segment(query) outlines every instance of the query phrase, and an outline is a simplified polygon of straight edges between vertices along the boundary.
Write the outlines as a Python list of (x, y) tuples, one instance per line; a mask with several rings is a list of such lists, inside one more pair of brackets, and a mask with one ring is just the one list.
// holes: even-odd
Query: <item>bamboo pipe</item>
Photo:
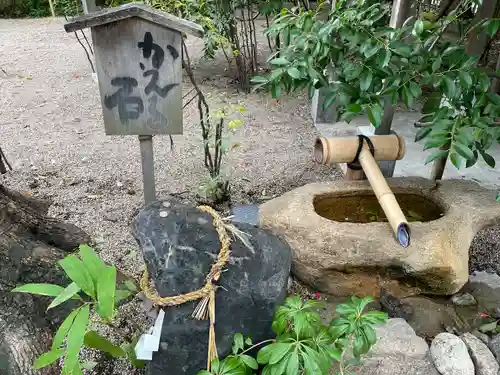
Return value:
[[(392, 154), (396, 160), (400, 160), (404, 155), (404, 141), (401, 137), (393, 135), (386, 135), (382, 136), (375, 136), (370, 138), (373, 144), (375, 151), (373, 157), (369, 149), (367, 143), (363, 141), (363, 147), (359, 153), (358, 160), (389, 222), (397, 240), (401, 246), (405, 247), (409, 246), (410, 240), (410, 232), (407, 220), (377, 164), (376, 160), (395, 160), (393, 159), (378, 159)], [(323, 164), (333, 164), (345, 161), (352, 161), (356, 154), (360, 140), (356, 138), (318, 138), (316, 142), (314, 152), (316, 161)], [(384, 144), (388, 146), (389, 143), (398, 148), (391, 150), (388, 147), (378, 150), (376, 145)], [(330, 149), (332, 145), (338, 147), (335, 149)], [(352, 148), (355, 143), (356, 147)]]

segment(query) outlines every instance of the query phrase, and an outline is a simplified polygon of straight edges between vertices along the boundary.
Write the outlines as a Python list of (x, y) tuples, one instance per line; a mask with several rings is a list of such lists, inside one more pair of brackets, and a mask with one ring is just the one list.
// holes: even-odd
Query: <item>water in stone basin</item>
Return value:
[[(386, 222), (387, 218), (380, 205), (375, 195), (363, 194), (365, 195), (335, 196), (323, 195), (315, 197), (313, 204), (316, 212), (321, 216), (334, 221), (359, 223), (382, 222)], [(404, 214), (409, 222), (416, 222), (414, 221), (426, 222), (438, 219), (444, 215), (444, 210), (438, 205), (428, 198), (415, 194), (394, 194)]]

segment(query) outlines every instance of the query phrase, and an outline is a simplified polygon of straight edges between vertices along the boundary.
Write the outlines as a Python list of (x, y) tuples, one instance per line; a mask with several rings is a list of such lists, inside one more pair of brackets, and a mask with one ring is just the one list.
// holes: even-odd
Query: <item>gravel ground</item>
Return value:
[[(0, 143), (14, 167), (14, 172), (0, 177), (0, 183), (31, 195), (52, 201), (51, 215), (76, 224), (91, 234), (103, 259), (113, 263), (125, 273), (138, 277), (142, 271), (143, 261), (129, 230), (130, 221), (142, 202), (142, 187), (138, 140), (134, 137), (110, 137), (104, 135), (98, 89), (92, 79), (90, 67), (83, 50), (72, 35), (64, 32), (62, 19), (0, 20)], [(229, 163), (233, 168), (233, 203), (258, 202), (309, 182), (340, 178), (338, 171), (316, 165), (311, 161), (311, 150), (316, 133), (308, 116), (308, 105), (304, 97), (288, 98), (279, 102), (264, 95), (238, 93), (225, 76), (224, 63), (200, 61), (202, 42), (192, 39), (187, 42), (203, 90), (208, 93), (213, 110), (224, 104), (242, 104), (248, 108), (244, 120), (245, 128), (235, 137), (242, 145), (230, 155)], [(175, 147), (171, 151), (169, 137), (155, 137), (156, 179), (159, 196), (188, 191), (197, 191), (205, 172), (202, 162), (201, 140), (195, 105), (189, 105), (184, 112), (184, 135), (174, 137)], [(471, 269), (485, 269), (500, 273), (500, 229), (494, 228), (482, 232), (477, 236), (471, 250)], [(134, 372), (119, 365), (103, 374), (130, 374)], [(124, 319), (138, 314), (136, 305), (124, 307)], [(184, 89), (186, 93), (191, 89), (185, 78)]]

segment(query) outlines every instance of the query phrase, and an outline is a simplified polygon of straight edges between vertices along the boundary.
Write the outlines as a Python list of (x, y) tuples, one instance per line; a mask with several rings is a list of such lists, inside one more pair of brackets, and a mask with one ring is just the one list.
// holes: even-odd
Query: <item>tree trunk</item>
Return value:
[(64, 318), (68, 313), (69, 305), (46, 311), (50, 298), (9, 292), (16, 286), (27, 283), (53, 283), (63, 285), (69, 284), (62, 271), (56, 266), (56, 262), (82, 243), (89, 243), (89, 236), (72, 224), (66, 224), (47, 216), (48, 204), (11, 192), (0, 185), (0, 357), (0, 375), (50, 375), (60, 373), (56, 366), (37, 371), (33, 370), (33, 362), (41, 354), (49, 349), (53, 335)]

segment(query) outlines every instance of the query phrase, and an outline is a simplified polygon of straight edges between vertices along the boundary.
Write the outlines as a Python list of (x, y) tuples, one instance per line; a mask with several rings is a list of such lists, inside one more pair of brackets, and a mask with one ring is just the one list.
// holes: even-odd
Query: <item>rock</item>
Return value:
[(500, 304), (500, 276), (495, 273), (492, 273), (477, 271), (469, 276), (469, 281), (464, 289), (465, 290), (475, 297), (478, 302), (479, 309), (488, 313), (493, 316), (496, 314), (496, 310)]
[(393, 319), (389, 319), (386, 324), (376, 327), (377, 341), (368, 354), (362, 358), (362, 365), (354, 367), (351, 372), (357, 375), (439, 375), (429, 357), (429, 348), (426, 342), (415, 334), (415, 332), (404, 319), (397, 318)]
[(475, 367), (476, 372), (475, 375), (498, 375), (500, 367), (492, 353), (484, 343), (476, 337), (470, 333), (466, 333), (461, 336), (462, 341), (466, 344)]
[(468, 331), (470, 328), (457, 314), (451, 305), (446, 305), (440, 304), (426, 297), (409, 297), (402, 300), (406, 305), (412, 307), (413, 313), (408, 322), (415, 330), (417, 335), (431, 339), (448, 328), (454, 331), (462, 333)]
[(459, 293), (461, 294), (457, 294), (453, 295), (451, 299), (454, 304), (458, 306), (469, 306), (476, 305), (477, 303), (476, 299), (471, 294), (467, 293)]
[[(288, 245), (268, 231), (246, 224), (237, 223), (236, 227), (249, 235), (250, 247), (245, 246), (240, 239), (234, 239), (231, 245), (231, 254), (228, 264), (219, 281), (221, 287), (216, 293), (216, 320), (215, 329), (218, 354), (224, 358), (230, 351), (234, 334), (239, 332), (257, 342), (274, 337), (271, 327), (272, 319), (276, 308), (284, 302), (291, 264), (291, 251)], [(154, 279), (156, 289), (161, 296), (173, 296), (197, 290), (205, 284), (205, 278), (217, 258), (220, 246), (219, 238), (210, 215), (190, 206), (171, 200), (169, 206), (157, 201), (141, 210), (133, 222), (133, 234), (140, 246), (149, 272)], [(148, 363), (147, 375), (179, 374), (194, 375), (206, 367), (209, 321), (192, 319), (191, 315), (199, 300), (166, 309), (159, 352), (155, 353), (152, 361)], [(159, 214), (168, 211), (168, 216)]]
[(435, 366), (441, 375), (475, 375), (474, 365), (470, 357), (465, 343), (458, 337), (449, 333), (439, 333), (432, 342), (430, 350), (431, 356)]
[(498, 362), (499, 361), (500, 363), (500, 334), (499, 334), (495, 336), (489, 341), (488, 346), (490, 350), (494, 355)]
[[(399, 296), (415, 294), (415, 288), (426, 293), (448, 295), (458, 292), (468, 280), (468, 251), (474, 235), (483, 228), (500, 222), (500, 211), (491, 201), (496, 193), (483, 188), (474, 182), (462, 180), (443, 180), (438, 185), (433, 181), (421, 178), (388, 178), (389, 184), (406, 210), (419, 210), (429, 221), (415, 221), (410, 223), (412, 240), (408, 248), (403, 248), (396, 242), (391, 227), (385, 222), (371, 221), (369, 212), (363, 210), (373, 207), (380, 211), (368, 181), (338, 181), (327, 183), (314, 183), (299, 187), (261, 205), (259, 215), (260, 226), (271, 230), (285, 239), (293, 249), (294, 273), (298, 278), (315, 289), (335, 295), (378, 295), (380, 286), (384, 286), (394, 294)], [(354, 218), (347, 222), (339, 217), (345, 212)], [(351, 204), (346, 204), (346, 198), (351, 198)], [(352, 201), (353, 195), (359, 197), (357, 201)], [(353, 222), (361, 217), (363, 222)]]
[(476, 337), (481, 340), (481, 341), (487, 345), (489, 344), (490, 340), (489, 336), (487, 334), (483, 333), (476, 329), (477, 330), (472, 331), (471, 333)]
[(380, 293), (379, 301), (384, 311), (388, 313), (389, 317), (394, 318), (402, 318), (405, 320), (409, 320), (413, 313), (413, 309), (408, 305), (401, 302), (401, 300), (394, 296), (389, 293), (382, 286)]

